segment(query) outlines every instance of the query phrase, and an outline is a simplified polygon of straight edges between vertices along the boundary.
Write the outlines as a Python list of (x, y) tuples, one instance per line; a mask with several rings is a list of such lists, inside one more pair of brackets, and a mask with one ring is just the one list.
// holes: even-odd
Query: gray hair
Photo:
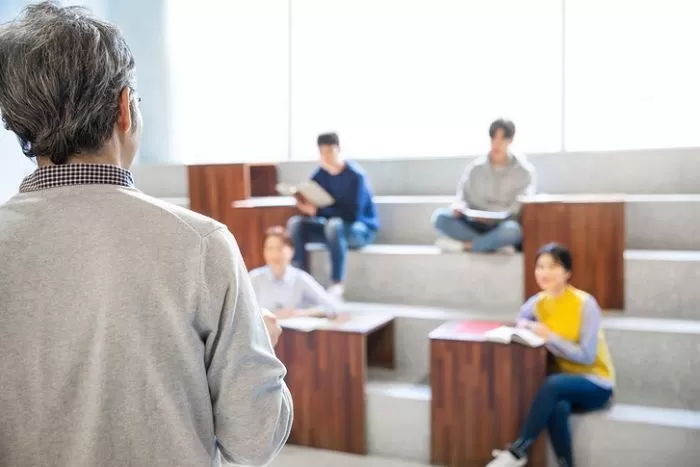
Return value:
[[(48, 1), (26, 7), (17, 20), (0, 26), (0, 111), (5, 127), (17, 135), (25, 155), (29, 157), (49, 157), (54, 164), (65, 164), (71, 156), (98, 151), (111, 136), (119, 115), (119, 96), (124, 88), (136, 89), (135, 59), (118, 28), (94, 17), (84, 8), (72, 6), (63, 8), (53, 1)], [(130, 108), (133, 117), (136, 110), (133, 99)]]

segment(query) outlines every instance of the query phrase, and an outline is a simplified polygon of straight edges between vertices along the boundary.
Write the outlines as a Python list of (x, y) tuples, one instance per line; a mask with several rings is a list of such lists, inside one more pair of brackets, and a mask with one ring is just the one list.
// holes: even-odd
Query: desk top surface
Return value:
[(461, 321), (452, 321), (444, 324), (432, 331), (429, 335), (430, 340), (443, 340), (461, 341), (476, 342), (485, 342), (484, 336), (483, 332), (470, 332), (461, 328), (466, 324), (474, 325), (475, 328), (484, 328), (483, 330), (493, 329), (503, 325), (509, 325), (513, 323), (497, 321), (469, 320), (463, 320)]
[(293, 207), (297, 204), (295, 198), (290, 196), (267, 196), (263, 197), (254, 197), (242, 200), (234, 201), (232, 204), (234, 208), (247, 208), (270, 207)]
[[(286, 329), (295, 330), (303, 332), (318, 331), (328, 331), (354, 333), (365, 334), (369, 334), (391, 323), (395, 317), (391, 314), (378, 312), (369, 314), (353, 315), (349, 320), (336, 322), (332, 321), (318, 320), (318, 325), (314, 326), (312, 321), (298, 321), (299, 326), (295, 325), (293, 320), (289, 320), (286, 324), (284, 319), (279, 321), (282, 327)], [(309, 327), (304, 325), (309, 322)], [(315, 321), (315, 318), (310, 319)]]

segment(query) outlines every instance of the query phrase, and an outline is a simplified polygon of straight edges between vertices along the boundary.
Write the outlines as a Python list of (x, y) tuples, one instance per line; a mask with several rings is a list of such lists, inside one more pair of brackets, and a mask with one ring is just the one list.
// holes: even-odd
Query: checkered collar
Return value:
[(19, 192), (29, 192), (65, 186), (97, 184), (112, 185), (133, 188), (134, 184), (131, 172), (114, 165), (90, 164), (66, 164), (62, 165), (47, 166), (36, 169), (33, 173), (25, 178), (20, 186)]

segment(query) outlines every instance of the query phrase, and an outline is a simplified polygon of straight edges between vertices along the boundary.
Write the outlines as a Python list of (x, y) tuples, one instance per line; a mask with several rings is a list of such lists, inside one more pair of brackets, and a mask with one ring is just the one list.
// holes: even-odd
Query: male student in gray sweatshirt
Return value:
[(44, 3), (28, 6), (19, 20), (0, 27), (0, 110), (6, 127), (17, 135), (25, 154), (37, 160), (38, 169), (21, 183), (20, 192), (0, 209), (0, 466), (23, 467), (211, 467), (220, 465), (220, 457), (237, 464), (263, 466), (273, 459), (284, 445), (292, 425), (292, 400), (283, 380), (286, 370), (272, 350), (280, 331), (273, 317), (260, 310), (235, 240), (224, 226), (203, 216), (148, 197), (135, 188), (129, 169), (140, 143), (142, 123), (136, 91), (134, 59), (119, 30), (78, 8)]
[(443, 235), (435, 242), (443, 251), (450, 252), (470, 251), (479, 252), (491, 252), (506, 247), (518, 247), (522, 239), (522, 229), (519, 222), (520, 204), (517, 197), (535, 193), (535, 170), (524, 158), (512, 154), (509, 149), (515, 134), (515, 125), (510, 120), (498, 119), (491, 124), (489, 131), (491, 142), (491, 149), (488, 155), (472, 162), (466, 169), (459, 182), (457, 189), (457, 198), (451, 207), (436, 210), (432, 218), (433, 225)]

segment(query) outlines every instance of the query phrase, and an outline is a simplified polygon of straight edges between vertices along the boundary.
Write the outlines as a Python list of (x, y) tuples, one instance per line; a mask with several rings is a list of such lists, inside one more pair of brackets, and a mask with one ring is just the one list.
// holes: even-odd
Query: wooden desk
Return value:
[[(502, 449), (509, 443), (516, 440), (535, 394), (546, 378), (547, 362), (546, 350), (542, 347), (535, 349), (516, 344), (507, 345), (485, 342), (480, 337), (461, 333), (455, 329), (458, 323), (447, 323), (430, 334), (432, 400), (431, 405), (431, 463), (453, 467), (484, 467), (492, 458), (491, 453), (493, 449)], [(545, 467), (546, 460), (544, 436), (531, 448), (529, 467)]]
[(236, 238), (248, 269), (264, 266), (263, 251), (263, 234), (267, 228), (277, 225), (286, 226), (287, 220), (297, 213), (295, 200), (291, 197), (255, 197), (244, 200), (233, 202), (230, 210), (228, 227)]
[(277, 355), (287, 367), (288, 374), (286, 380), (294, 401), (294, 421), (289, 442), (299, 445), (358, 454), (367, 454), (365, 387), (368, 365), (394, 368), (394, 338), (393, 317), (385, 314), (374, 314), (365, 316), (357, 316), (345, 323), (314, 331), (306, 332), (285, 328), (276, 347)]
[(213, 218), (231, 227), (230, 222), (231, 203), (236, 200), (246, 199), (255, 196), (266, 196), (275, 194), (275, 186), (277, 182), (277, 166), (273, 164), (215, 164), (213, 165), (196, 165), (188, 166), (188, 184), (190, 203), (190, 209)]
[(534, 276), (536, 252), (546, 243), (557, 242), (564, 244), (570, 249), (573, 257), (573, 267), (572, 284), (581, 289), (592, 294), (596, 298), (603, 309), (620, 310), (624, 308), (624, 263), (625, 231), (624, 198), (620, 195), (539, 195), (522, 198), (523, 251), (525, 274), (525, 299), (539, 291)]

